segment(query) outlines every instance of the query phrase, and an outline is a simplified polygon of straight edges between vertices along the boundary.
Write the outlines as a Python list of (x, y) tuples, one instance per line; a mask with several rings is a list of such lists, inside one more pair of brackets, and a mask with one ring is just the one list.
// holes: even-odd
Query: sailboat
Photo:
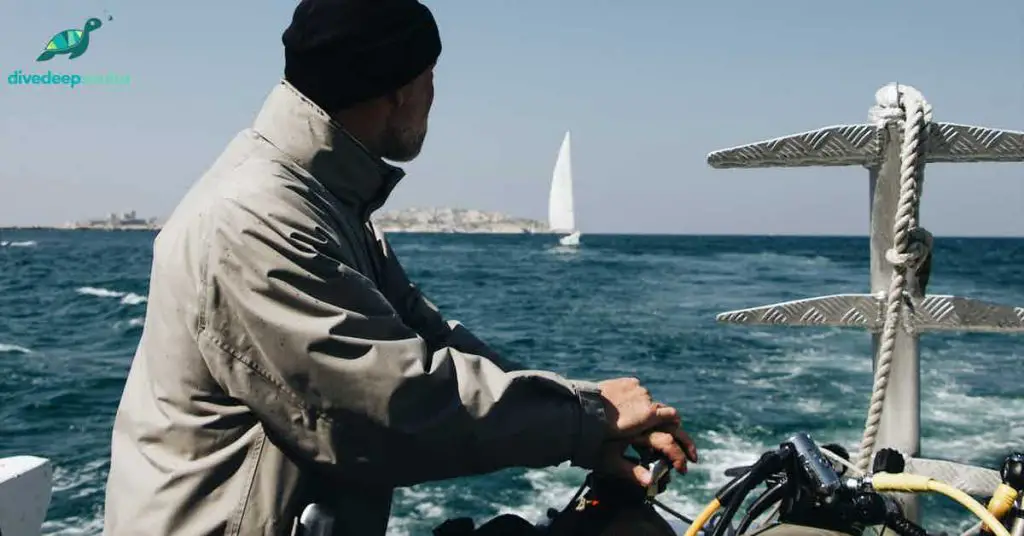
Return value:
[(580, 233), (576, 228), (574, 211), (572, 171), (571, 160), (571, 143), (570, 132), (567, 131), (562, 142), (554, 169), (549, 197), (548, 221), (550, 230), (558, 234), (564, 234), (559, 241), (562, 246), (577, 246), (580, 241)]

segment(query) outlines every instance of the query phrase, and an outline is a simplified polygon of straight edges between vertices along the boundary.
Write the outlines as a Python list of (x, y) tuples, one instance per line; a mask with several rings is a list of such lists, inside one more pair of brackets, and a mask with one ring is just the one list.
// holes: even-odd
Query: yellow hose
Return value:
[[(695, 519), (686, 532), (684, 536), (695, 536), (721, 506), (720, 502), (717, 498), (713, 499)], [(1009, 536), (1008, 534), (1006, 535), (998, 535), (1001, 536)]]
[(902, 473), (898, 474), (884, 473), (872, 474), (871, 482), (872, 487), (877, 491), (910, 492), (924, 492), (931, 491), (943, 494), (959, 503), (969, 510), (983, 522), (989, 530), (998, 536), (1010, 536), (1009, 532), (996, 517), (978, 502), (967, 494), (945, 483), (924, 476)]
[(1018, 496), (1017, 490), (1004, 483), (1000, 483), (993, 494), (987, 506), (987, 510), (995, 517), (999, 519), (1003, 518), (1012, 508)]

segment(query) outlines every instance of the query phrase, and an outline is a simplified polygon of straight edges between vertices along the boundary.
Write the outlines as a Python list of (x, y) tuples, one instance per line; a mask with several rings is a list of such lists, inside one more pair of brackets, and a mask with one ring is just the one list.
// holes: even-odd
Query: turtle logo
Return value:
[(70, 29), (59, 32), (51, 38), (40, 55), (35, 61), (40, 62), (47, 61), (58, 55), (69, 54), (68, 60), (72, 60), (84, 54), (88, 48), (90, 32), (94, 31), (102, 26), (102, 21), (98, 18), (91, 18), (86, 21), (83, 29)]

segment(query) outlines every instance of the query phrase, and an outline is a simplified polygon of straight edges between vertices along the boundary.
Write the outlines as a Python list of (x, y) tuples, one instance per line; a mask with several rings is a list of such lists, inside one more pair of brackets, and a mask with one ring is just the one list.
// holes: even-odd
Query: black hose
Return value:
[(886, 526), (902, 536), (929, 536), (928, 532), (922, 527), (914, 523), (902, 515), (894, 515), (888, 517), (884, 526)]
[(752, 471), (740, 478), (741, 482), (738, 487), (734, 488), (725, 509), (719, 514), (718, 519), (710, 536), (724, 536), (730, 525), (732, 519), (742, 504), (749, 492), (761, 482), (757, 478), (752, 478), (756, 474)]
[(777, 451), (766, 452), (750, 469), (746, 474), (737, 478), (723, 489), (722, 493), (718, 497), (719, 501), (727, 506), (720, 516), (710, 536), (724, 536), (730, 525), (732, 519), (751, 490), (766, 480), (769, 476), (782, 468), (784, 461), (788, 459), (792, 451), (784, 447)]
[(767, 490), (753, 502), (737, 527), (736, 534), (742, 534), (747, 530), (754, 520), (766, 511), (773, 505), (781, 501), (784, 496), (789, 483), (785, 481)]

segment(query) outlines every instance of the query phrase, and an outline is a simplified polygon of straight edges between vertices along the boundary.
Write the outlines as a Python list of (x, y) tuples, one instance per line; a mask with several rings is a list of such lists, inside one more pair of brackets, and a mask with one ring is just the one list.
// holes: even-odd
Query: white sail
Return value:
[(578, 234), (576, 230), (573, 195), (573, 184), (571, 158), (571, 143), (570, 134), (567, 130), (559, 151), (553, 174), (549, 198), (549, 212), (548, 217), (550, 229), (554, 232), (562, 234), (567, 233), (574, 236), (569, 242), (578, 243)]

